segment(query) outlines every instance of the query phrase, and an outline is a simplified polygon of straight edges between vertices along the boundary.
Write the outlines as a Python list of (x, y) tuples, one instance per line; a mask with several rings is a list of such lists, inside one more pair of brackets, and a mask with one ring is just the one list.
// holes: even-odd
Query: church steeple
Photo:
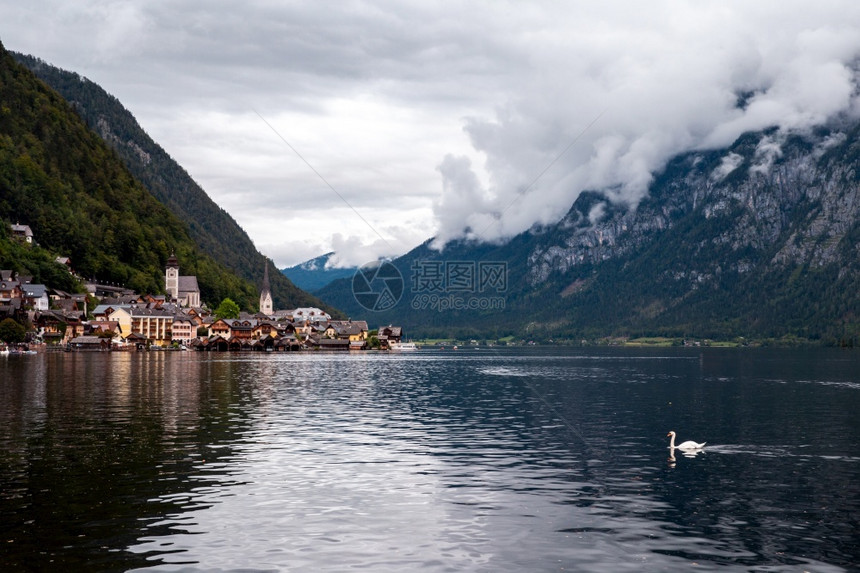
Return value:
[(165, 272), (165, 292), (173, 299), (178, 299), (179, 295), (179, 267), (178, 260), (173, 252), (171, 254), (167, 261)]
[(264, 263), (264, 275), (261, 293), (260, 296), (260, 313), (269, 316), (274, 315), (273, 306), (273, 301), (270, 289), (270, 285), (268, 271), (268, 260), (266, 259)]

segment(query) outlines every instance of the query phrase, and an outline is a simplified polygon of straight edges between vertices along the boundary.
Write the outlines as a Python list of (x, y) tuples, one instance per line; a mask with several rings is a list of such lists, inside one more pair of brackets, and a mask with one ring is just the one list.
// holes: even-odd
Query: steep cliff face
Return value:
[[(770, 133), (744, 135), (730, 150), (687, 154), (672, 161), (656, 181), (651, 195), (636, 208), (614, 206), (594, 193), (581, 198), (564, 220), (535, 247), (529, 257), (529, 283), (537, 286), (555, 275), (562, 276), (577, 266), (631, 256), (661, 235), (675, 238), (676, 250), (690, 254), (687, 267), (668, 274), (665, 279), (703, 284), (728, 271), (742, 275), (757, 272), (762, 273), (804, 265), (814, 269), (841, 263), (859, 248), (851, 232), (856, 231), (860, 206), (857, 181), (858, 133), (856, 127), (848, 133), (831, 130), (792, 136)], [(841, 274), (857, 271), (843, 265)]]

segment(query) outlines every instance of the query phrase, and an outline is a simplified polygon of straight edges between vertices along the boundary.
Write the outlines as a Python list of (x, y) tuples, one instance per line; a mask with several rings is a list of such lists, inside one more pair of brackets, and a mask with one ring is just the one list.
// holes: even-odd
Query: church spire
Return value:
[(269, 316), (274, 315), (273, 306), (273, 301), (270, 289), (269, 275), (268, 272), (268, 259), (264, 259), (264, 275), (261, 293), (260, 296), (260, 313)]

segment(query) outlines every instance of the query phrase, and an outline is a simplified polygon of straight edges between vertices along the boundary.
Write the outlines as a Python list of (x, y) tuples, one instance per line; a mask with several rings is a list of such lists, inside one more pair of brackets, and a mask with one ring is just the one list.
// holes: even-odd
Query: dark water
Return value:
[[(317, 571), (830, 571), (857, 570), (860, 559), (860, 352), (831, 350), (565, 350), (559, 349), (423, 351), (407, 355), (129, 353), (13, 356), (0, 359), (0, 564), (4, 570)], [(669, 460), (667, 431), (676, 430), (680, 440), (708, 441), (704, 454)]]

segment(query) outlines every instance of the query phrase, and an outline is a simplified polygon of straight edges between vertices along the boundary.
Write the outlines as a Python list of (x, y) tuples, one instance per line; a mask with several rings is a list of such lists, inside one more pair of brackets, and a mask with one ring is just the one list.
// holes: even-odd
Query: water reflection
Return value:
[[(201, 368), (213, 368), (196, 360), (179, 360), (172, 356), (129, 353), (89, 355), (73, 353), (41, 356), (7, 363), (0, 391), (0, 440), (3, 466), (0, 505), (4, 533), (3, 563), (11, 569), (47, 570), (90, 563), (97, 554), (114, 569), (147, 563), (124, 549), (140, 535), (141, 524), (159, 519), (168, 511), (182, 511), (183, 505), (164, 502), (170, 495), (184, 491), (204, 454), (212, 464), (230, 453), (206, 451), (202, 445), (209, 441), (234, 441), (228, 430), (218, 433), (207, 427), (228, 415), (219, 399), (234, 392), (235, 383), (201, 382)], [(170, 534), (170, 528), (161, 528), (162, 534)]]
[[(366, 570), (621, 571), (698, 569), (838, 570), (858, 561), (853, 533), (860, 525), (858, 395), (849, 383), (859, 362), (807, 361), (795, 355), (664, 352), (423, 352), (412, 355), (209, 355), (190, 353), (49, 356), (8, 367), (0, 387), (2, 470), (3, 561), (17, 568), (102, 563), (106, 569), (221, 570)], [(666, 427), (681, 427), (714, 442), (703, 452), (665, 452)]]
[(673, 468), (677, 460), (676, 459), (676, 450), (678, 451), (678, 455), (691, 459), (696, 458), (699, 454), (703, 454), (704, 450), (700, 449), (694, 450), (686, 450), (678, 448), (670, 447), (669, 456), (668, 460), (670, 464)]

